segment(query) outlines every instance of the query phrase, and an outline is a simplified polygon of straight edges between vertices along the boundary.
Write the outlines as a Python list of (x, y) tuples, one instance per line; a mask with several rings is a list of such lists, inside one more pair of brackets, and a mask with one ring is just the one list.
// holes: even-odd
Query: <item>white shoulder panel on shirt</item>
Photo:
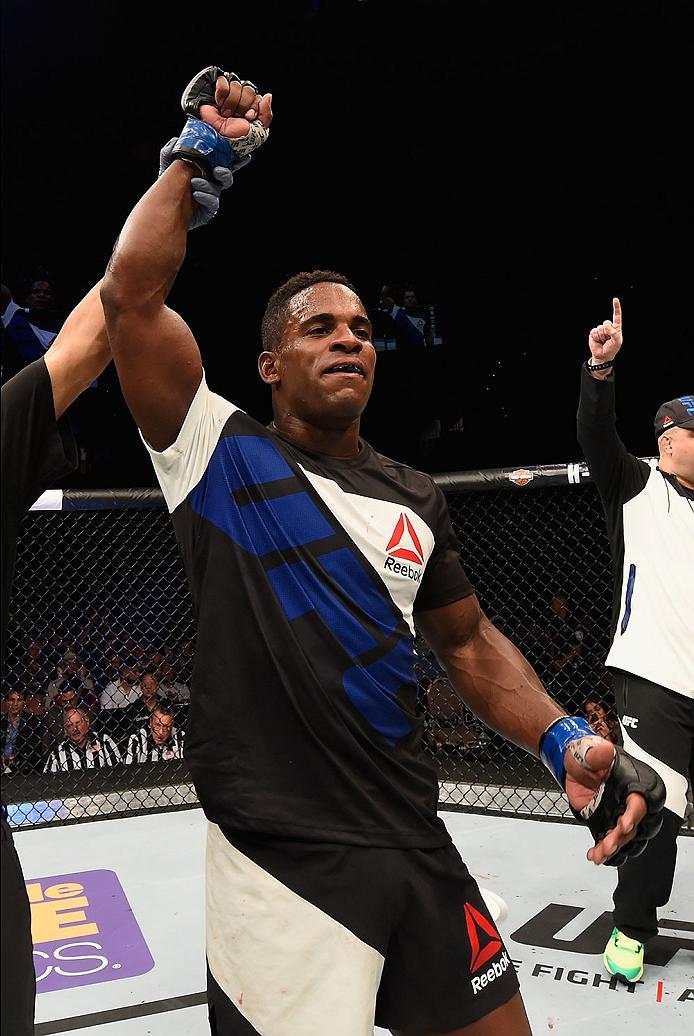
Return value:
[(151, 457), (155, 471), (170, 514), (182, 503), (202, 478), (221, 435), (222, 430), (229, 417), (240, 408), (209, 390), (203, 373), (200, 385), (193, 399), (176, 441), (164, 451), (159, 452), (151, 448), (140, 431), (140, 436)]
[(403, 504), (347, 493), (335, 481), (311, 472), (302, 467), (303, 472), (314, 488), (370, 563), (387, 588), (393, 601), (414, 635), (413, 609), (416, 595), (427, 563), (435, 546), (434, 532), (421, 517)]

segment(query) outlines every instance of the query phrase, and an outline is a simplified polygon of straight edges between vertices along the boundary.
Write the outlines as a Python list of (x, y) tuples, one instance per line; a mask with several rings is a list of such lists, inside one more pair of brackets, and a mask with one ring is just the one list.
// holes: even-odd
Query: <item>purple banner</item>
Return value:
[(79, 873), (57, 875), (27, 880), (26, 885), (31, 907), (37, 992), (44, 992), (141, 975), (152, 969), (154, 962), (116, 873), (109, 870), (93, 870)]

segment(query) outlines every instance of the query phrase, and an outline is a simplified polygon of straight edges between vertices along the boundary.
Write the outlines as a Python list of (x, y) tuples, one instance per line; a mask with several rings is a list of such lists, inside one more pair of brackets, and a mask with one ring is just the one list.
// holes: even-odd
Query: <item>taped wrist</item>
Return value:
[(198, 119), (189, 117), (173, 149), (172, 158), (183, 159), (197, 165), (205, 179), (213, 179), (213, 168), (221, 166), (229, 169), (237, 158), (236, 154), (227, 139), (221, 136), (213, 127)]
[(562, 717), (551, 724), (543, 734), (540, 743), (540, 757), (547, 768), (551, 772), (562, 789), (565, 787), (566, 775), (564, 764), (564, 758), (565, 752), (570, 743), (586, 736), (594, 738), (595, 734), (585, 719), (578, 717)]

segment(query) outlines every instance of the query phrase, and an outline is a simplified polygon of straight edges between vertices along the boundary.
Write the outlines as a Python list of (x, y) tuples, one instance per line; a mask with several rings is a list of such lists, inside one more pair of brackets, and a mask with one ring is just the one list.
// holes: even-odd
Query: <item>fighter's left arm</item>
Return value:
[(661, 781), (651, 768), (631, 758), (608, 741), (595, 735), (583, 718), (569, 717), (547, 694), (531, 665), (511, 642), (489, 621), (482, 611), (474, 594), (440, 608), (416, 613), (416, 622), (464, 702), (486, 725), (541, 759), (565, 790), (575, 816), (589, 826), (596, 842), (587, 854), (592, 863), (620, 863), (630, 855), (637, 855), (660, 827), (664, 792)]

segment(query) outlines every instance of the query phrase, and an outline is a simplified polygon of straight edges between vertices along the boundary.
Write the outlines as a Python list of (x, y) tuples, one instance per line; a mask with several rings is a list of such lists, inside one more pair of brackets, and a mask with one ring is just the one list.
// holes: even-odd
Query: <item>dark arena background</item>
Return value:
[[(594, 704), (603, 702), (608, 730), (618, 738), (610, 680), (603, 664), (609, 643), (612, 573), (602, 508), (575, 436), (579, 378), (591, 327), (611, 317), (613, 295), (622, 301), (625, 337), (616, 372), (618, 429), (630, 453), (651, 460), (656, 452), (652, 421), (659, 405), (694, 388), (694, 331), (691, 302), (691, 162), (684, 157), (691, 132), (692, 7), (688, 0), (523, 3), (349, 0), (293, 0), (225, 5), (4, 0), (2, 11), (2, 302), (29, 306), (37, 282), (47, 283), (50, 298), (31, 311), (40, 328), (52, 334), (102, 274), (128, 211), (157, 176), (160, 148), (184, 126), (179, 95), (195, 71), (215, 62), (274, 94), (270, 140), (237, 175), (212, 224), (190, 234), (188, 256), (168, 300), (196, 334), (210, 387), (264, 422), (271, 418), (269, 395), (256, 370), (261, 320), (269, 293), (294, 272), (316, 269), (340, 270), (354, 283), (373, 319), (378, 357), (375, 387), (362, 432), (377, 450), (432, 474), (446, 493), (464, 564), (487, 614), (526, 654), (561, 707), (596, 720)], [(93, 708), (94, 721), (126, 754), (128, 737), (118, 708), (98, 720), (98, 698), (126, 669), (134, 687), (147, 670), (165, 687), (178, 683), (174, 723), (184, 732), (196, 629), (170, 519), (111, 366), (70, 410), (81, 464), (22, 524), (2, 696), (21, 686), (34, 701), (49, 693), (32, 759), (18, 768), (3, 758), (3, 797), (19, 839), (77, 836), (73, 824), (103, 818), (183, 825), (194, 821), (160, 816), (199, 805), (184, 758), (76, 772), (44, 772), (57, 738), (53, 698), (67, 688)], [(488, 820), (498, 824), (534, 819), (559, 821), (566, 838), (578, 835), (567, 804), (540, 763), (484, 727), (458, 700), (422, 637), (416, 639), (423, 744), (438, 768), (441, 810), (464, 813), (483, 843)], [(105, 1036), (145, 1032), (126, 1027), (127, 1002), (105, 998), (42, 1009), (37, 1033), (91, 1031), (89, 1017)], [(671, 1033), (683, 1033), (694, 976), (673, 987)], [(407, 307), (425, 329), (416, 344), (404, 337), (390, 316), (393, 302)], [(18, 368), (15, 346), (3, 326), (3, 381)], [(173, 991), (141, 987), (127, 1001), (163, 1002)], [(693, 925), (680, 909), (679, 940), (691, 955)], [(199, 1008), (201, 979), (184, 983), (188, 1009)], [(145, 1030), (152, 1033), (204, 1033), (200, 1027)], [(525, 986), (534, 1019), (548, 1016)], [(532, 945), (556, 950), (555, 930)], [(609, 876), (595, 911), (609, 908)]]

